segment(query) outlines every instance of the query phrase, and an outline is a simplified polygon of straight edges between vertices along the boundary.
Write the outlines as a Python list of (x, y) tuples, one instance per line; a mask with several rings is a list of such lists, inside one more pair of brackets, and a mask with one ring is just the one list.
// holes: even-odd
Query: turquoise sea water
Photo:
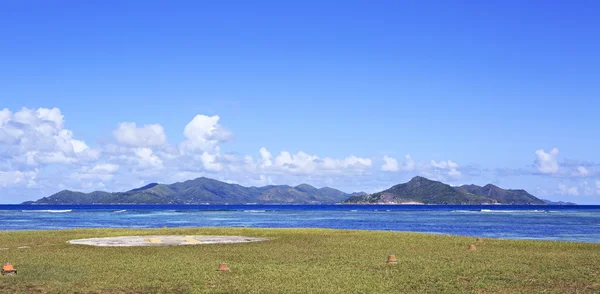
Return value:
[(369, 230), (384, 230), (405, 231), (512, 239), (534, 239), (572, 241), (600, 243), (600, 206), (522, 206), (478, 205), (0, 205), (0, 230), (52, 230), (56, 229), (109, 227), (122, 228), (199, 227), (225, 227), (296, 228), (300, 227)]

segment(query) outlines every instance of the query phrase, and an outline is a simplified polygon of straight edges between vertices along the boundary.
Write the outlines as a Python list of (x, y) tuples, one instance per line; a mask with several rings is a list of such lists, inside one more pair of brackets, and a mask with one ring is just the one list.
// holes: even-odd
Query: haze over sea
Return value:
[(600, 243), (600, 205), (561, 206), (503, 205), (256, 205), (245, 205), (0, 205), (0, 230), (46, 230), (80, 228), (147, 228), (174, 227), (237, 227), (272, 228), (322, 228), (364, 230), (383, 230), (404, 231), (471, 236), (490, 238), (554, 240)]

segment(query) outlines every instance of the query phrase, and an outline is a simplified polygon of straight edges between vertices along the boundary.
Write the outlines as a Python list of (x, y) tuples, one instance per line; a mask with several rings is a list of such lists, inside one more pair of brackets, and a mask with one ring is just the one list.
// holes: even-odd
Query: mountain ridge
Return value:
[(338, 203), (355, 194), (348, 194), (336, 189), (327, 187), (317, 188), (307, 184), (301, 184), (294, 187), (286, 185), (271, 185), (260, 187), (247, 187), (236, 184), (231, 184), (204, 177), (169, 184), (152, 183), (124, 192), (109, 192), (97, 191), (86, 193), (68, 190), (63, 190), (52, 195), (33, 201), (24, 202), (24, 204), (200, 204), (204, 203), (219, 204), (272, 203), (294, 203), (317, 204)]
[(259, 187), (252, 186), (248, 187), (223, 182), (213, 179), (202, 177), (172, 184), (150, 183), (141, 187), (122, 192), (112, 192), (97, 191), (86, 193), (76, 191), (64, 190), (49, 196), (33, 201), (24, 202), (24, 204), (237, 204), (256, 203), (267, 204), (271, 203), (310, 204), (331, 204), (335, 203), (358, 204), (514, 204), (526, 205), (531, 204), (543, 205), (553, 203), (540, 199), (521, 189), (504, 189), (492, 184), (481, 186), (472, 184), (454, 187), (444, 183), (428, 179), (420, 176), (416, 176), (406, 183), (398, 184), (380, 192), (369, 194), (362, 192), (347, 193), (329, 187), (317, 188), (308, 184), (301, 184), (296, 186), (282, 185), (270, 185)]

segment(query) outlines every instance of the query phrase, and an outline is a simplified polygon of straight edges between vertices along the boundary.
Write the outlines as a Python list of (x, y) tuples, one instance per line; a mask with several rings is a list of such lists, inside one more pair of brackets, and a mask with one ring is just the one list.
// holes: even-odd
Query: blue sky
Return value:
[(593, 1), (221, 1), (213, 3), (194, 1), (3, 1), (0, 5), (0, 109), (6, 109), (0, 120), (0, 203), (12, 203), (39, 198), (63, 189), (116, 191), (133, 188), (144, 183), (177, 181), (202, 175), (245, 185), (306, 183), (345, 190), (375, 192), (419, 174), (453, 184), (492, 182), (506, 188), (523, 188), (542, 198), (600, 204), (599, 106), (600, 82), (599, 4)]

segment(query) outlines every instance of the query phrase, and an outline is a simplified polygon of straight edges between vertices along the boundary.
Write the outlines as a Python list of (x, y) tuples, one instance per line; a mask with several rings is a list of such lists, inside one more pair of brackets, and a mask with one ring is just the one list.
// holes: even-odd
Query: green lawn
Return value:
[[(82, 229), (55, 231), (22, 231), (0, 232), (0, 248), (7, 247), (11, 249), (0, 251), (0, 262), (11, 261), (18, 271), (18, 276), (0, 276), (0, 293), (264, 293), (405, 293), (409, 292), (448, 293), (600, 293), (600, 244), (485, 239), (481, 243), (470, 237), (390, 232), (301, 229), (187, 228), (142, 230), (120, 229)], [(194, 235), (241, 235), (270, 238), (265, 242), (234, 244), (155, 247), (106, 248), (67, 244), (66, 241), (79, 238), (153, 234)], [(227, 262), (233, 272), (216, 272), (219, 262)], [(385, 264), (387, 254), (396, 253), (399, 264)], [(467, 250), (469, 244), (476, 244), (477, 251)], [(27, 249), (15, 248), (24, 245), (32, 247)]]

